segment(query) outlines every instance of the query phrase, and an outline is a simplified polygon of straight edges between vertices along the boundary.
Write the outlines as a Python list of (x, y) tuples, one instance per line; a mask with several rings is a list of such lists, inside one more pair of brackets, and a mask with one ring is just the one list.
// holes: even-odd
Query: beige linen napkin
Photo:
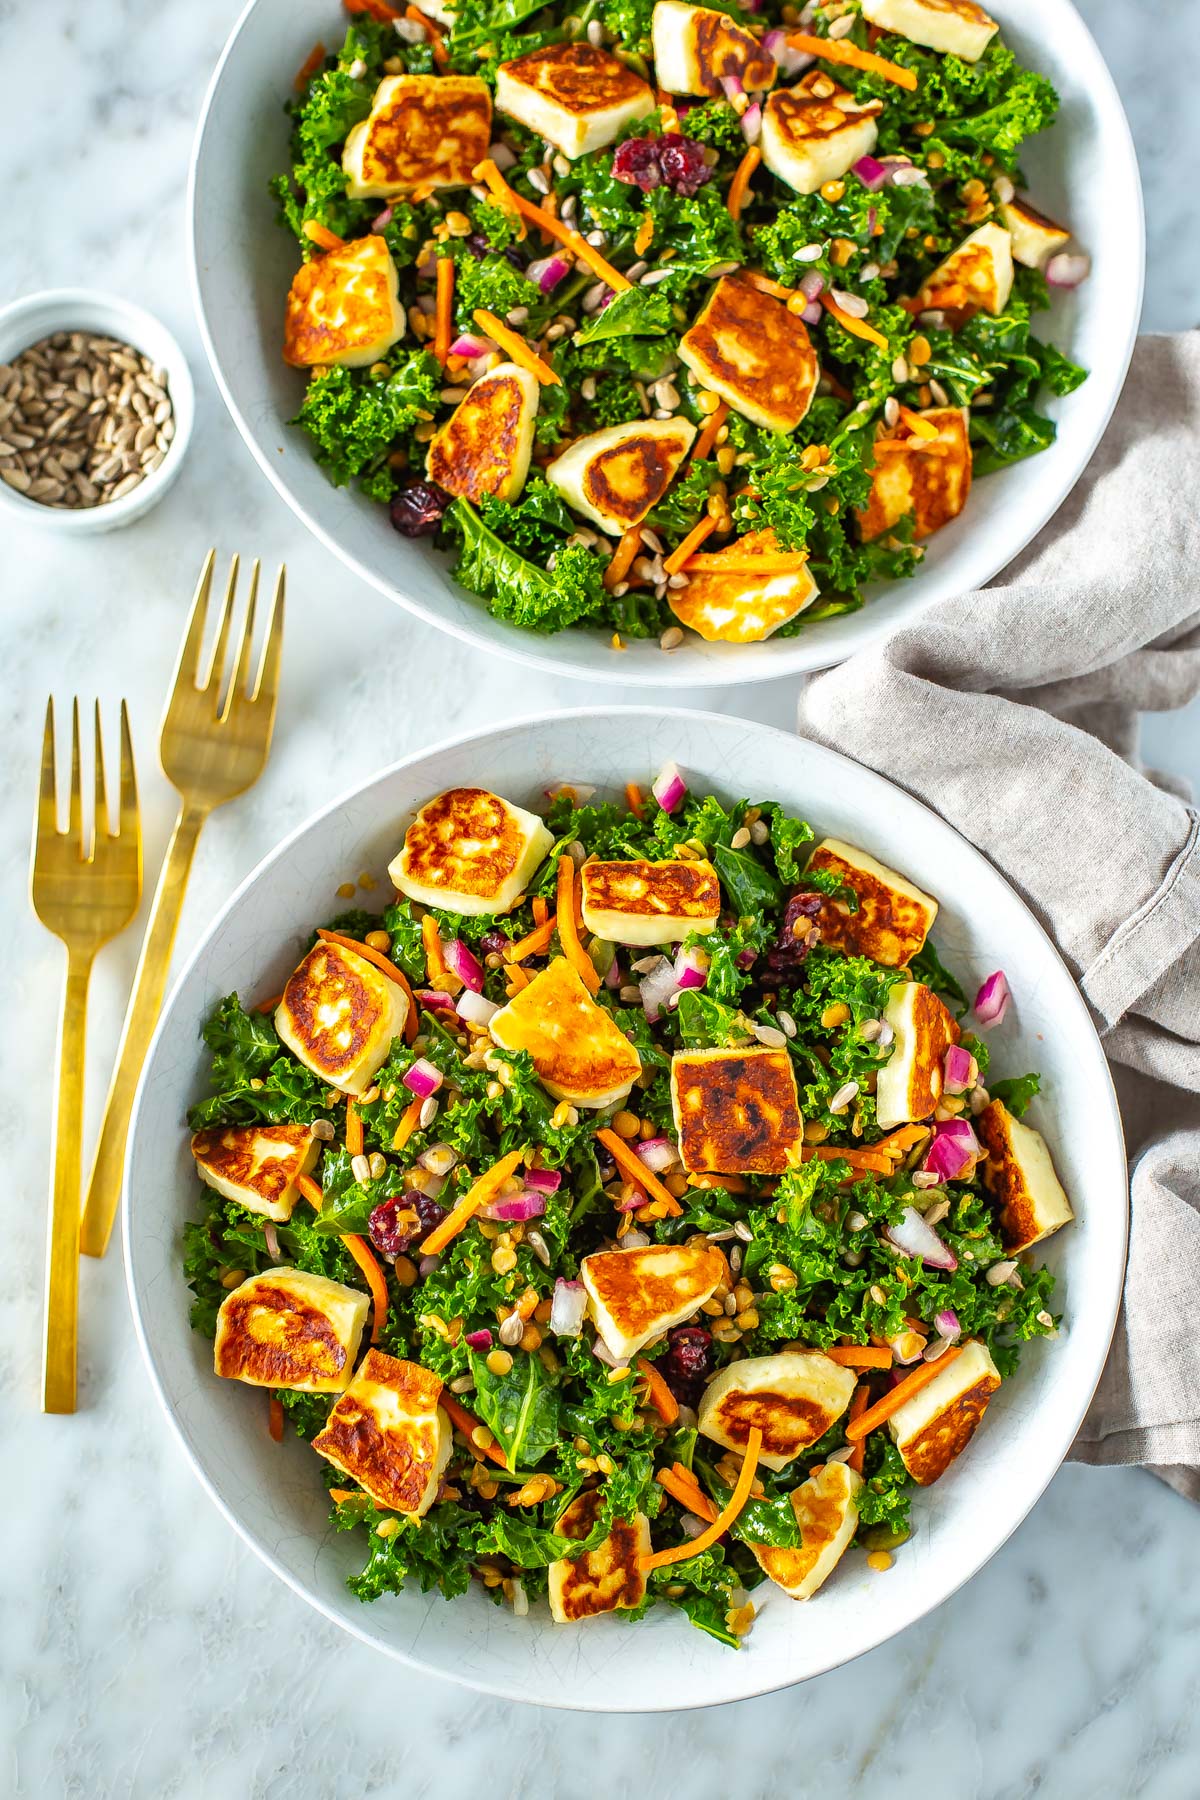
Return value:
[(1088, 1002), (1112, 1065), (1123, 1114), (1132, 1174), (1132, 1229), (1124, 1305), (1107, 1369), (1071, 1456), (1087, 1463), (1146, 1464), (1192, 1499), (1200, 1499), (1200, 856), (1197, 812), (1180, 785), (1137, 761), (1137, 713), (1181, 707), (1200, 690), (1200, 334), (1140, 339), (1117, 413), (1080, 483), (1042, 534), (987, 588), (938, 605), (882, 645), (807, 683), (798, 704), (800, 729), (875, 768), (936, 809), (1004, 872), (1054, 937)]

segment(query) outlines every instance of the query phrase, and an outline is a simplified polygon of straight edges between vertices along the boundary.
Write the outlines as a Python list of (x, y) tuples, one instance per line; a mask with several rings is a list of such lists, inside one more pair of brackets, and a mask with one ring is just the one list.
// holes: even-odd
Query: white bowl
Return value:
[[(199, 947), (168, 1002), (149, 1055), (132, 1126), (123, 1211), (128, 1281), (141, 1344), (166, 1413), (202, 1483), (245, 1540), (298, 1594), (365, 1642), (424, 1669), (508, 1698), (603, 1711), (659, 1710), (708, 1704), (766, 1692), (834, 1667), (876, 1645), (929, 1611), (981, 1567), (1030, 1510), (1071, 1445), (1104, 1363), (1122, 1287), (1128, 1197), (1120, 1126), (1106, 1063), (1083, 1001), (1043, 929), (986, 860), (938, 817), (870, 771), (800, 738), (724, 716), (633, 708), (556, 714), (460, 739), (395, 765), (294, 832), (241, 886)], [(564, 772), (616, 793), (629, 778), (646, 784), (668, 756), (677, 758), (695, 788), (727, 797), (780, 798), (819, 828), (856, 841), (914, 878), (943, 902), (935, 937), (947, 960), (972, 983), (1002, 966), (1015, 989), (1015, 1012), (991, 1037), (1000, 1071), (1041, 1070), (1046, 1086), (1035, 1113), (1080, 1216), (1045, 1247), (1067, 1318), (1061, 1337), (1029, 1346), (1017, 1377), (1003, 1386), (969, 1452), (914, 1504), (915, 1533), (883, 1580), (855, 1552), (815, 1600), (803, 1606), (768, 1588), (753, 1634), (740, 1654), (719, 1646), (665, 1607), (634, 1628), (608, 1617), (565, 1629), (539, 1605), (525, 1620), (493, 1607), (477, 1590), (454, 1602), (413, 1591), (363, 1606), (343, 1585), (362, 1560), (362, 1543), (328, 1528), (324, 1487), (311, 1449), (291, 1437), (281, 1448), (269, 1440), (262, 1397), (213, 1376), (211, 1344), (190, 1330), (181, 1261), (181, 1227), (197, 1210), (197, 1188), (185, 1131), (185, 1108), (206, 1089), (207, 1061), (199, 1030), (215, 1001), (235, 988), (248, 998), (280, 988), (313, 924), (340, 909), (336, 893), (348, 870), (384, 870), (417, 806), (444, 786), (483, 780), (515, 801), (534, 806)]]
[(160, 466), (119, 500), (87, 508), (59, 509), (31, 500), (0, 481), (0, 517), (6, 509), (11, 518), (74, 536), (107, 532), (131, 523), (154, 507), (178, 478), (190, 439), (194, 414), (194, 391), (190, 371), (180, 346), (167, 328), (149, 313), (125, 299), (86, 288), (62, 288), (35, 293), (0, 307), (0, 362), (5, 363), (48, 336), (61, 331), (81, 331), (112, 337), (128, 344), (166, 369), (176, 433)]

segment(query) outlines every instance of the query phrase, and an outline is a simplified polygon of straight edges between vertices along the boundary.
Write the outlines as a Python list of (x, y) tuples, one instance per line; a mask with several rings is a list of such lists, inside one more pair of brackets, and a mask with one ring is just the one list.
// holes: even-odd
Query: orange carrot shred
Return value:
[(421, 922), (422, 941), (426, 956), (427, 976), (432, 985), (443, 982), (450, 973), (444, 959), (436, 918), (430, 913), (426, 913)]
[[(508, 1467), (506, 1455), (489, 1431), (444, 1387), (437, 1403), (447, 1414), (453, 1423), (464, 1435), (474, 1450), (504, 1468)], [(476, 1443), (476, 1432), (487, 1433), (488, 1442)]]
[(351, 1157), (362, 1155), (364, 1150), (364, 1131), (362, 1121), (352, 1100), (348, 1100), (346, 1108), (345, 1138), (347, 1151)]
[(681, 572), (690, 557), (711, 534), (716, 528), (717, 521), (712, 515), (706, 514), (673, 551), (664, 559), (663, 566), (668, 576)]
[(283, 1437), (284, 1415), (282, 1403), (276, 1391), (272, 1390), (269, 1397), (268, 1422), (269, 1435), (275, 1443), (280, 1443)]
[(805, 1145), (801, 1151), (801, 1161), (821, 1160), (826, 1161), (845, 1160), (853, 1169), (882, 1174), (891, 1174), (893, 1170), (892, 1160), (888, 1157), (875, 1154), (872, 1150), (859, 1150), (841, 1146), (821, 1145), (817, 1146)]
[(373, 1299), (372, 1343), (378, 1342), (388, 1315), (389, 1303), (385, 1277), (371, 1250), (360, 1236), (349, 1234), (342, 1237), (341, 1241), (359, 1267), (366, 1279)]
[(283, 993), (281, 992), (259, 1003), (254, 1007), (255, 1012), (261, 1015), (273, 1014), (277, 1010), (283, 999)]
[(473, 313), (474, 321), (486, 335), (507, 351), (512, 359), (535, 375), (541, 386), (561, 385), (560, 377), (530, 346), (518, 332), (512, 330), (487, 309), (476, 309)]
[(331, 1499), (337, 1504), (342, 1504), (353, 1501), (364, 1500), (368, 1498), (365, 1494), (357, 1490), (350, 1490), (339, 1488), (330, 1488), (328, 1492)]
[(523, 1147), (507, 1154), (477, 1179), (449, 1213), (424, 1240), (421, 1251), (424, 1256), (439, 1254), (466, 1225), (478, 1209), (490, 1199), (516, 1169), (527, 1150)]
[(532, 912), (535, 925), (544, 925), (549, 917), (549, 910), (547, 902), (543, 896), (535, 896), (532, 902)]
[(652, 214), (648, 210), (642, 216), (634, 242), (634, 254), (639, 257), (643, 256), (653, 240), (655, 228), (655, 222)]
[(435, 334), (433, 352), (438, 361), (444, 366), (448, 360), (453, 334), (453, 303), (456, 270), (453, 257), (438, 258), (436, 270)]
[(743, 154), (731, 182), (727, 197), (727, 210), (734, 221), (739, 221), (752, 178), (762, 159), (761, 149), (756, 145), (750, 145)]
[(557, 876), (557, 925), (563, 953), (593, 997), (599, 990), (600, 978), (579, 937), (576, 919), (576, 890), (577, 876), (574, 862), (570, 855), (565, 853), (559, 858)]
[(694, 1479), (690, 1475), (685, 1479), (677, 1467), (671, 1470), (663, 1469), (657, 1471), (655, 1480), (674, 1498), (689, 1511), (711, 1523), (718, 1517), (718, 1509), (698, 1486), (693, 1485)]
[(332, 251), (345, 247), (346, 240), (337, 235), (314, 219), (304, 220), (302, 228), (304, 236), (323, 250)]
[(729, 410), (728, 403), (722, 401), (715, 411), (709, 415), (695, 443), (692, 453), (692, 462), (703, 462), (708, 458), (715, 444), (718, 435), (728, 416)]
[(661, 1374), (649, 1360), (638, 1356), (636, 1360), (636, 1367), (647, 1383), (648, 1397), (664, 1423), (670, 1427), (679, 1417), (679, 1403)]
[(486, 159), (473, 170), (475, 179), (484, 181), (505, 207), (512, 210), (570, 249), (573, 255), (585, 263), (617, 293), (633, 286), (628, 278), (615, 269), (581, 234), (563, 223), (548, 211), (526, 200), (507, 184), (491, 159)]
[(420, 1096), (416, 1096), (408, 1105), (397, 1126), (392, 1141), (392, 1148), (397, 1151), (403, 1149), (419, 1125), (420, 1115), (424, 1102)]
[(606, 567), (602, 578), (605, 589), (610, 592), (623, 581), (642, 547), (641, 528), (635, 525), (623, 533), (615, 550)]
[(922, 1364), (913, 1370), (880, 1400), (847, 1425), (846, 1436), (849, 1441), (858, 1442), (890, 1417), (911, 1398), (925, 1387), (946, 1367), (961, 1354), (965, 1347), (962, 1343), (951, 1346), (934, 1361)]
[(444, 69), (449, 62), (449, 54), (446, 47), (443, 33), (438, 23), (414, 4), (410, 4), (405, 7), (404, 17), (408, 20), (424, 27), (430, 42), (434, 61), (439, 68)]
[[(849, 1410), (848, 1424), (858, 1420), (869, 1405), (869, 1391), (865, 1381), (859, 1381), (852, 1397)], [(847, 1460), (848, 1464), (857, 1474), (862, 1475), (865, 1456), (865, 1440), (860, 1440), (854, 1443), (851, 1453)]]
[(314, 44), (308, 56), (297, 71), (294, 80), (294, 87), (297, 92), (302, 92), (312, 77), (320, 67), (326, 55), (326, 50), (323, 42), (319, 41)]
[(621, 1172), (651, 1195), (653, 1199), (666, 1203), (674, 1217), (681, 1209), (679, 1204), (655, 1174), (651, 1172), (637, 1155), (617, 1133), (610, 1128), (605, 1127), (596, 1131), (596, 1137), (609, 1151)]
[(747, 279), (756, 290), (785, 302), (791, 301), (801, 290), (788, 287), (767, 276), (760, 271), (747, 271)]
[(915, 91), (918, 85), (917, 74), (870, 51), (865, 51), (845, 40), (827, 39), (801, 32), (788, 31), (786, 40), (793, 48), (822, 60), (853, 67), (875, 74), (910, 91)]
[(845, 312), (826, 291), (820, 297), (821, 304), (848, 333), (887, 349), (888, 339), (864, 319), (856, 318)]
[(871, 1346), (848, 1345), (831, 1347), (822, 1352), (827, 1358), (840, 1366), (855, 1369), (886, 1369), (892, 1367), (893, 1359), (890, 1349)]
[(505, 962), (514, 965), (523, 961), (526, 957), (541, 953), (548, 949), (557, 923), (556, 915), (548, 912), (546, 918), (522, 939), (516, 940), (507, 945), (502, 953)]
[(625, 788), (625, 794), (627, 805), (636, 818), (640, 819), (644, 818), (644, 800), (639, 786), (633, 782), (627, 782)]
[(417, 1011), (415, 998), (410, 982), (402, 970), (382, 953), (373, 947), (354, 939), (324, 928), (318, 928), (317, 936), (324, 941), (336, 943), (362, 957), (400, 986), (405, 993), (409, 1003), (404, 1028), (405, 1042), (411, 1044), (417, 1035)]
[(690, 1559), (711, 1547), (735, 1522), (751, 1493), (762, 1443), (762, 1431), (756, 1427), (750, 1427), (741, 1468), (728, 1504), (699, 1536), (683, 1544), (639, 1558), (639, 1567), (644, 1571)]

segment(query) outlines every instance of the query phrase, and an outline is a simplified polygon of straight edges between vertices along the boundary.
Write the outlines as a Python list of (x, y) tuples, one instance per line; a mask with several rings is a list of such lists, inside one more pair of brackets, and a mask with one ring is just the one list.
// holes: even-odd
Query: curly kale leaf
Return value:
[(561, 630), (596, 611), (604, 600), (601, 560), (580, 545), (559, 550), (555, 569), (551, 573), (520, 556), (489, 528), (469, 502), (459, 499), (454, 504), (455, 523), (461, 535), (461, 553), (455, 572), (462, 585), (485, 598), (494, 614), (516, 624), (548, 633)]
[(492, 1431), (505, 1451), (510, 1471), (533, 1470), (555, 1445), (559, 1434), (559, 1408), (557, 1392), (537, 1355), (517, 1350), (507, 1374), (493, 1374), (486, 1357), (471, 1353), (471, 1371), (476, 1382), (471, 1406)]
[(671, 304), (658, 289), (633, 286), (620, 293), (602, 310), (594, 314), (575, 335), (574, 342), (580, 346), (612, 338), (627, 336), (645, 336), (660, 337), (672, 328)]
[(1031, 1072), (1022, 1076), (1005, 1078), (989, 1083), (989, 1091), (992, 1098), (1000, 1100), (1010, 1112), (1021, 1117), (1027, 1110), (1034, 1097), (1040, 1092), (1041, 1084), (1039, 1074)]
[(285, 1054), (268, 1016), (246, 1013), (235, 994), (220, 1003), (204, 1027), (203, 1038), (213, 1053), (210, 1076), (215, 1092), (189, 1109), (188, 1121), (193, 1131), (220, 1124), (309, 1122), (325, 1113), (323, 1091), (315, 1077), (295, 1059)]
[(426, 350), (409, 354), (383, 378), (334, 366), (311, 378), (295, 423), (303, 427), (313, 441), (315, 458), (325, 467), (333, 484), (340, 486), (376, 467), (421, 418), (431, 418), (437, 408), (442, 374), (436, 360)]

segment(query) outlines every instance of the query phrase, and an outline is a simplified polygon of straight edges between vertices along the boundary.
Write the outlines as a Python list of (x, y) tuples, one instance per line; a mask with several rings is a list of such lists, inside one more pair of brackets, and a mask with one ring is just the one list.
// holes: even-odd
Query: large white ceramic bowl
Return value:
[(608, 634), (580, 627), (547, 639), (499, 621), (449, 577), (447, 557), (396, 535), (382, 507), (332, 486), (313, 460), (304, 434), (288, 425), (302, 400), (302, 377), (280, 361), (282, 305), (297, 259), (295, 246), (274, 223), (267, 178), (287, 166), (287, 124), (282, 111), (296, 69), (316, 38), (334, 44), (344, 26), (335, 0), (251, 0), (228, 42), (209, 89), (196, 140), (190, 185), (192, 269), (201, 329), (218, 384), (248, 447), (278, 490), (308, 527), (362, 577), (421, 617), (464, 639), (564, 674), (666, 689), (745, 682), (828, 666), (889, 633), (933, 602), (984, 584), (1024, 546), (1058, 507), (1084, 468), (1113, 409), (1126, 373), (1141, 306), (1144, 249), (1141, 196), (1133, 144), (1115, 87), (1095, 43), (1069, 0), (1005, 0), (994, 8), (1015, 51), (1054, 81), (1063, 101), (1058, 122), (1022, 154), (1031, 191), (1048, 213), (1068, 221), (1094, 262), (1091, 278), (1040, 318), (1037, 330), (1090, 369), (1090, 378), (1073, 396), (1045, 402), (1060, 431), (1049, 451), (978, 483), (964, 515), (932, 539), (917, 577), (875, 590), (864, 610), (815, 624), (795, 637), (749, 646), (704, 643), (693, 637), (668, 657), (653, 639), (613, 651)]
[[(696, 1706), (762, 1693), (829, 1669), (875, 1646), (934, 1607), (976, 1571), (1019, 1524), (1060, 1464), (1079, 1426), (1104, 1362), (1120, 1296), (1126, 1237), (1126, 1183), (1121, 1131), (1107, 1067), (1082, 1000), (1047, 936), (992, 866), (939, 818), (871, 772), (806, 740), (723, 716), (634, 708), (557, 714), (458, 740), (395, 765), (294, 832), (241, 886), (198, 949), (167, 1004), (148, 1061), (132, 1126), (124, 1214), (128, 1282), (142, 1347), (166, 1413), (199, 1477), (236, 1529), (272, 1569), (330, 1619), (387, 1653), (493, 1694), (558, 1706), (630, 1712)], [(1003, 966), (1017, 998), (1011, 1018), (989, 1035), (1000, 1071), (1041, 1070), (1046, 1088), (1036, 1110), (1079, 1218), (1046, 1246), (1068, 1322), (1058, 1340), (1029, 1347), (1018, 1376), (1002, 1388), (968, 1454), (914, 1504), (915, 1534), (883, 1581), (853, 1553), (818, 1597), (804, 1606), (767, 1587), (760, 1616), (743, 1652), (726, 1650), (663, 1607), (635, 1628), (606, 1617), (573, 1629), (554, 1625), (543, 1607), (520, 1620), (473, 1592), (454, 1602), (412, 1591), (363, 1606), (344, 1586), (361, 1561), (362, 1543), (331, 1531), (317, 1458), (298, 1440), (272, 1444), (259, 1396), (213, 1375), (211, 1343), (191, 1331), (180, 1260), (182, 1227), (198, 1205), (184, 1119), (187, 1105), (205, 1090), (206, 1058), (199, 1031), (214, 1002), (234, 988), (249, 998), (280, 988), (313, 924), (338, 911), (337, 886), (363, 868), (382, 874), (417, 806), (446, 785), (483, 781), (517, 802), (538, 806), (549, 783), (570, 776), (618, 793), (628, 778), (647, 784), (667, 757), (677, 757), (694, 787), (732, 799), (778, 797), (824, 831), (858, 842), (941, 899), (936, 939), (945, 958), (972, 982)]]

